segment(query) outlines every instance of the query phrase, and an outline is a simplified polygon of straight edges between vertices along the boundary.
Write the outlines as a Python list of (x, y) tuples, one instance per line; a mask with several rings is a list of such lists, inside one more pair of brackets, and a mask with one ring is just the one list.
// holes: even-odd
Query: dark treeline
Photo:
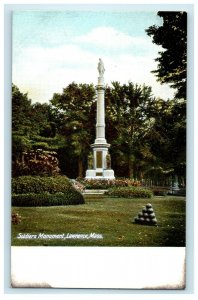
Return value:
[[(105, 92), (106, 118), (106, 138), (111, 145), (110, 152), (112, 160), (112, 166), (117, 177), (128, 177), (140, 180), (148, 178), (157, 179), (178, 175), (180, 179), (180, 183), (185, 181), (186, 144), (186, 102), (182, 99), (165, 100), (153, 97), (151, 87), (138, 85), (131, 82), (122, 85), (118, 82), (113, 82), (111, 87), (107, 86)], [(95, 136), (96, 110), (96, 96), (94, 86), (86, 84), (77, 84), (73, 82), (63, 89), (62, 94), (54, 94), (49, 104), (32, 104), (27, 94), (23, 94), (14, 84), (12, 88), (12, 150), (13, 176), (17, 176), (17, 166), (23, 162), (24, 154), (31, 150), (42, 149), (48, 151), (56, 152), (61, 172), (71, 178), (83, 177), (87, 168), (87, 158), (91, 150), (90, 145), (94, 142)]]

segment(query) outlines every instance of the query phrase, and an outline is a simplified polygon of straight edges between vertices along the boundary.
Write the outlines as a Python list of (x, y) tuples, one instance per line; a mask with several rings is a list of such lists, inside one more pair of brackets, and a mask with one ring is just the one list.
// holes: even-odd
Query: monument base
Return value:
[(115, 179), (114, 172), (115, 171), (111, 169), (99, 170), (93, 169), (89, 169), (86, 171), (86, 175), (85, 179), (102, 179), (106, 180), (111, 179), (109, 180)]

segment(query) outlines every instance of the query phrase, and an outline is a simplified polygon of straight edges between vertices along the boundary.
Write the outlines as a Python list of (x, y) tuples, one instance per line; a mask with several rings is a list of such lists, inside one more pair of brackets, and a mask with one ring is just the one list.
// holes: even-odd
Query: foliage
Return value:
[(108, 189), (114, 187), (134, 186), (139, 186), (140, 184), (140, 182), (135, 180), (127, 179), (113, 179), (109, 180), (97, 179), (78, 179), (85, 187), (87, 189)]
[(70, 180), (71, 183), (73, 187), (77, 190), (82, 193), (84, 191), (85, 187), (85, 185), (81, 182), (79, 182), (75, 180)]
[[(138, 85), (131, 82), (124, 84), (113, 82), (111, 87), (106, 86), (105, 93), (106, 117), (106, 134), (107, 140), (111, 145), (110, 152), (112, 160), (112, 168), (118, 177), (127, 177), (139, 180), (151, 177), (158, 178), (160, 168), (165, 172), (172, 169), (172, 176), (177, 175), (183, 186), (185, 182), (186, 164), (186, 101), (176, 99), (165, 101), (161, 99), (155, 99), (152, 95), (151, 87)], [(21, 93), (17, 87), (13, 85), (13, 123), (12, 150), (13, 176), (36, 174), (48, 175), (57, 173), (59, 167), (62, 173), (72, 178), (79, 176), (83, 177), (87, 168), (87, 158), (90, 151), (90, 146), (93, 142), (95, 137), (96, 99), (93, 85), (77, 84), (73, 82), (63, 89), (62, 94), (54, 94), (50, 105), (33, 104), (26, 94)], [(33, 148), (35, 152), (40, 149), (50, 152), (56, 152), (55, 158), (59, 160), (59, 165), (55, 164), (54, 167), (43, 158), (37, 159), (29, 159), (25, 153), (29, 153)], [(161, 173), (160, 178), (165, 176)]]
[(56, 116), (55, 112), (49, 104), (43, 103), (45, 104), (38, 103), (32, 104), (32, 100), (28, 98), (28, 93), (22, 93), (17, 86), (13, 84), (12, 87), (12, 130), (18, 133), (18, 135), (22, 135), (29, 138), (33, 135), (40, 135), (46, 137), (54, 137), (56, 133)]
[(152, 72), (156, 74), (158, 80), (162, 83), (169, 83), (173, 88), (177, 89), (176, 97), (186, 99), (186, 94), (187, 52), (187, 12), (171, 11), (160, 12), (158, 14), (163, 20), (163, 26), (158, 26), (154, 25), (149, 27), (146, 31), (148, 35), (152, 37), (154, 43), (163, 47), (163, 50), (159, 52), (159, 57), (155, 59), (158, 63), (158, 69)]
[(21, 176), (12, 179), (12, 193), (17, 194), (21, 194), (38, 193), (40, 194), (45, 192), (54, 193), (60, 192), (64, 193), (68, 191), (69, 188), (71, 188), (71, 184), (69, 180), (66, 176), (43, 177), (39, 176)]
[(84, 203), (84, 199), (81, 193), (74, 188), (69, 180), (66, 176), (45, 177), (37, 176), (23, 176), (17, 177), (12, 179), (12, 206), (41, 206), (64, 205), (69, 205), (82, 204)]
[(151, 188), (152, 192), (153, 192), (154, 196), (166, 196), (168, 194), (168, 190), (166, 189), (158, 188), (154, 187), (156, 188)]
[(54, 176), (59, 174), (60, 170), (58, 166), (58, 160), (56, 157), (56, 153), (54, 152), (50, 152), (44, 151), (40, 149), (41, 150), (32, 151), (34, 150), (24, 153), (23, 154), (23, 159), (22, 163), (16, 162), (13, 167), (13, 176), (30, 175), (50, 175)]
[(152, 130), (152, 134), (149, 138), (149, 142), (151, 146), (151, 150), (156, 159), (154, 165), (150, 168), (146, 170), (149, 171), (148, 176), (151, 171), (155, 168), (155, 173), (158, 178), (163, 177), (168, 175), (167, 170), (171, 174), (176, 174), (185, 177), (186, 153), (186, 105), (185, 101), (179, 100), (173, 100), (163, 101), (159, 99), (159, 100), (153, 103), (151, 110), (155, 121), (153, 123)]
[(13, 194), (12, 197), (12, 205), (15, 206), (25, 207), (38, 206), (48, 206), (69, 205), (73, 205), (84, 204), (84, 200), (83, 195), (72, 187), (69, 187), (64, 193), (58, 192), (52, 194), (48, 193), (36, 194), (32, 193), (26, 194)]
[(54, 111), (51, 105), (46, 103), (40, 104), (42, 103), (36, 103), (32, 105), (32, 116), (34, 120), (34, 124), (35, 132), (36, 133), (40, 136), (48, 138), (54, 138), (56, 134), (57, 130), (57, 126), (56, 121), (57, 123), (56, 116), (56, 111)]
[(37, 135), (33, 135), (32, 138), (31, 142), (33, 150), (34, 149), (45, 149), (49, 151), (56, 151), (56, 152), (61, 148), (65, 146), (65, 137), (61, 136), (60, 134), (56, 134), (56, 136), (54, 137), (45, 137)]
[(31, 147), (35, 150), (39, 149), (46, 150), (47, 150), (49, 146), (48, 145), (46, 142), (40, 141), (42, 142), (34, 142), (33, 146)]
[(27, 93), (25, 94), (21, 93), (18, 87), (13, 84), (12, 87), (12, 130), (20, 132), (28, 136), (28, 133), (31, 132), (31, 105), (31, 101), (28, 97)]
[(20, 223), (21, 221), (21, 217), (18, 213), (14, 212), (12, 214), (12, 224), (16, 225)]
[(21, 136), (14, 134), (12, 136), (12, 155), (14, 159), (16, 162), (20, 161), (22, 157), (22, 153), (25, 152), (30, 151), (31, 149), (31, 142), (28, 138), (24, 136)]
[(115, 197), (132, 198), (151, 198), (153, 195), (152, 191), (149, 189), (142, 188), (138, 187), (115, 187), (117, 188), (112, 188), (107, 191), (106, 194), (109, 196)]
[(93, 143), (94, 136), (94, 132), (95, 110), (93, 113), (93, 108), (95, 96), (95, 91), (93, 85), (83, 84), (77, 84), (73, 82), (63, 89), (63, 94), (54, 94), (51, 103), (54, 109), (57, 109), (57, 112), (61, 121), (59, 128), (59, 133), (66, 137), (67, 137), (66, 143), (67, 145), (67, 152), (69, 152), (70, 157), (77, 157), (78, 161), (78, 176), (83, 176), (84, 169), (83, 168), (83, 158), (88, 156), (90, 149), (90, 144)]
[(116, 165), (118, 165), (117, 172), (121, 169), (125, 170), (124, 174), (118, 176), (126, 175), (130, 178), (134, 178), (139, 177), (139, 174), (145, 163), (150, 163), (153, 158), (152, 152), (150, 150), (150, 146), (146, 139), (147, 135), (150, 135), (152, 130), (152, 125), (150, 113), (150, 107), (154, 100), (152, 93), (151, 87), (143, 85), (143, 86), (129, 82), (126, 84), (122, 85), (118, 82), (112, 82), (112, 88), (106, 89), (106, 99), (107, 105), (106, 109), (107, 117), (107, 140), (111, 143), (112, 159), (112, 168), (116, 170)]
[[(14, 176), (17, 175), (17, 170), (14, 169), (16, 168), (21, 170), (22, 168), (24, 156), (24, 152), (28, 152), (32, 149), (36, 149), (57, 150), (59, 147), (59, 141), (55, 138), (56, 134), (56, 116), (55, 112), (50, 105), (46, 104), (39, 104), (41, 103), (32, 104), (29, 98), (27, 93), (23, 94), (18, 87), (13, 84), (12, 87), (12, 151), (13, 173)], [(51, 137), (50, 144), (49, 146), (48, 142)], [(27, 165), (25, 167), (26, 171), (28, 171)], [(60, 136), (58, 140), (61, 140)]]

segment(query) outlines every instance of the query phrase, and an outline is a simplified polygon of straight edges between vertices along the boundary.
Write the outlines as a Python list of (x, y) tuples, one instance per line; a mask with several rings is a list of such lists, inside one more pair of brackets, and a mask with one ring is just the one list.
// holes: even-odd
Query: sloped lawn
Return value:
[[(113, 198), (98, 196), (86, 196), (86, 204), (82, 205), (68, 206), (40, 207), (13, 207), (11, 211), (21, 214), (21, 222), (17, 225), (12, 225), (12, 245), (31, 246), (126, 246), (185, 246), (185, 198), (169, 196), (165, 197), (155, 197), (151, 199), (135, 199)], [(144, 225), (134, 224), (133, 220), (147, 202), (152, 204), (158, 221), (158, 227)], [(48, 239), (42, 234), (49, 235), (57, 235), (55, 239)], [(63, 240), (62, 236), (58, 237), (59, 233), (70, 237)], [(18, 239), (19, 233), (21, 237), (28, 233), (25, 239)], [(70, 234), (81, 234), (81, 237), (74, 235), (72, 239)], [(30, 238), (30, 235), (35, 235), (37, 238)]]

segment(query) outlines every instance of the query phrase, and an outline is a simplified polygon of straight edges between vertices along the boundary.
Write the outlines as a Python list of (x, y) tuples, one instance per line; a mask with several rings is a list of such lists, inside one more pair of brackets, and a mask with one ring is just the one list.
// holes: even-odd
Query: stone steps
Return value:
[(83, 191), (83, 195), (104, 195), (104, 193), (108, 190), (103, 190), (99, 189), (101, 190), (97, 189), (93, 190), (94, 189), (90, 190), (92, 189), (88, 189)]

